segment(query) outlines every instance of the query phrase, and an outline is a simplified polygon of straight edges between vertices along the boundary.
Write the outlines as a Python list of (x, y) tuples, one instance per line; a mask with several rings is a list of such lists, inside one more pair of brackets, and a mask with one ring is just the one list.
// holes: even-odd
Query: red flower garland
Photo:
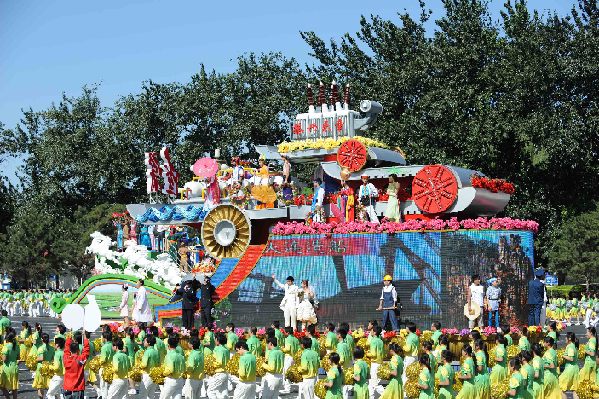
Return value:
[(472, 175), (471, 180), (472, 187), (485, 189), (494, 193), (501, 192), (512, 195), (515, 191), (515, 185), (503, 179), (493, 179), (481, 176), (474, 174), (476, 175)]

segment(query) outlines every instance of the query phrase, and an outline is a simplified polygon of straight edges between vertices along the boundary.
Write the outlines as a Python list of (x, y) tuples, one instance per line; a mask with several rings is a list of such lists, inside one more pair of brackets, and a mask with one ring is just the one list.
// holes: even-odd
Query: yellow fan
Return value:
[(227, 258), (237, 258), (241, 256), (247, 248), (250, 242), (251, 234), (251, 230), (250, 221), (243, 211), (233, 205), (227, 204), (221, 204), (209, 211), (204, 220), (201, 231), (202, 241), (207, 252), (212, 256), (218, 259)]

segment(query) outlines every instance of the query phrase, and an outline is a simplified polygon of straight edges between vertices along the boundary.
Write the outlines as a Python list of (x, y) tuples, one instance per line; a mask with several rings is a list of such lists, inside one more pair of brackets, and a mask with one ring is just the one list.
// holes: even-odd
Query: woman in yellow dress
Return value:
[(37, 390), (39, 399), (45, 397), (44, 390), (48, 389), (49, 383), (49, 377), (42, 375), (42, 362), (53, 362), (55, 352), (53, 347), (49, 345), (49, 335), (46, 333), (42, 333), (41, 337), (42, 341), (42, 345), (37, 349), (37, 366), (33, 382), (32, 387)]
[(422, 354), (419, 359), (419, 362), (421, 366), (421, 370), (418, 379), (418, 386), (420, 389), (419, 399), (435, 399), (434, 390), (435, 392), (435, 381), (430, 368), (430, 357), (426, 354)]
[(29, 351), (28, 346), (26, 343), (27, 339), (32, 335), (32, 331), (31, 327), (27, 321), (22, 321), (22, 328), (19, 334), (18, 340), (20, 344), (19, 352), (20, 354), (20, 360), (24, 361), (27, 359), (28, 351)]
[(506, 340), (503, 334), (497, 334), (497, 344), (494, 351), (495, 363), (490, 374), (490, 381), (491, 387), (502, 382), (508, 377), (507, 360), (507, 355), (505, 347)]
[(578, 350), (579, 342), (576, 336), (573, 332), (568, 332), (566, 337), (567, 345), (563, 357), (565, 365), (563, 372), (559, 376), (559, 385), (562, 392), (571, 391), (575, 391), (578, 389), (579, 377), (578, 354)]
[(474, 381), (477, 393), (477, 399), (491, 399), (491, 387), (487, 364), (487, 354), (486, 345), (482, 339), (477, 339), (475, 343), (475, 352), (476, 374)]
[(460, 379), (463, 381), (462, 387), (459, 392), (457, 396), (458, 399), (477, 399), (477, 395), (476, 388), (474, 384), (475, 372), (475, 364), (473, 358), (473, 351), (470, 345), (466, 344), (462, 350), (462, 356), (463, 360), (461, 368), (458, 377)]
[(591, 326), (587, 328), (586, 335), (588, 339), (587, 343), (584, 348), (585, 356), (584, 365), (580, 372), (579, 381), (589, 380), (593, 382), (596, 377), (596, 362), (595, 360), (597, 344), (597, 339), (596, 328)]
[(2, 369), (0, 375), (0, 386), (6, 399), (9, 398), (9, 391), (13, 399), (16, 399), (19, 386), (19, 371), (18, 366), (20, 346), (17, 343), (16, 337), (14, 330), (8, 332), (2, 350)]
[(391, 378), (380, 399), (404, 399), (402, 380), (403, 368), (403, 359), (400, 357), (403, 352), (399, 344), (395, 343), (391, 343), (389, 346), (389, 352), (391, 356), (390, 365), (390, 372)]
[(554, 347), (555, 343), (552, 337), (546, 336), (543, 343), (545, 348), (545, 352), (543, 356), (544, 368), (545, 370), (543, 378), (544, 390), (544, 399), (562, 399), (562, 394), (557, 377), (557, 370), (558, 364), (557, 353)]
[(439, 382), (439, 386), (438, 399), (452, 399), (457, 395), (453, 389), (454, 376), (454, 372), (451, 363), (453, 359), (453, 354), (448, 350), (443, 350), (441, 354), (442, 364), (439, 365), (437, 373), (437, 378)]
[(534, 370), (533, 389), (533, 395), (534, 399), (544, 399), (544, 387), (543, 383), (544, 369), (544, 363), (542, 357), (542, 353), (543, 351), (541, 345), (538, 343), (534, 343), (532, 347), (533, 352), (534, 356), (532, 361), (532, 365)]

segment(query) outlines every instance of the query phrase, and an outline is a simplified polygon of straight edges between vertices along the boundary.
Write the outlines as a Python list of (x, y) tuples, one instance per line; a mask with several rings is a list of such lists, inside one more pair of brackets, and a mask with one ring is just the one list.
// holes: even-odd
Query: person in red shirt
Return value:
[(82, 353), (79, 353), (79, 344), (70, 337), (66, 341), (63, 360), (65, 372), (64, 373), (64, 384), (63, 391), (64, 399), (84, 399), (85, 384), (84, 367), (88, 358), (90, 350), (89, 345), (89, 341), (86, 337), (84, 340), (83, 349)]

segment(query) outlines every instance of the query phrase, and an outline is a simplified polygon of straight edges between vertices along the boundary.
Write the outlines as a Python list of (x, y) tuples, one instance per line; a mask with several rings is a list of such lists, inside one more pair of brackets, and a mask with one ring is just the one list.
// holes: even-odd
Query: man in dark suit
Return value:
[(542, 306), (544, 301), (545, 293), (545, 285), (539, 280), (544, 277), (544, 269), (540, 269), (535, 272), (535, 278), (529, 281), (528, 288), (528, 299), (527, 303), (529, 308), (528, 323), (531, 326), (536, 326), (540, 325), (540, 317)]
[(198, 299), (196, 295), (198, 282), (194, 279), (193, 281), (186, 281), (183, 285), (182, 289), (177, 290), (177, 295), (181, 296), (182, 304), (182, 324), (186, 329), (191, 330), (194, 326), (194, 317), (195, 307), (198, 301)]
[(201, 312), (201, 318), (202, 326), (206, 327), (213, 322), (212, 315), (212, 310), (214, 305), (213, 300), (213, 295), (215, 292), (215, 288), (212, 284), (209, 277), (205, 277), (205, 282), (200, 286), (201, 294), (200, 302)]

